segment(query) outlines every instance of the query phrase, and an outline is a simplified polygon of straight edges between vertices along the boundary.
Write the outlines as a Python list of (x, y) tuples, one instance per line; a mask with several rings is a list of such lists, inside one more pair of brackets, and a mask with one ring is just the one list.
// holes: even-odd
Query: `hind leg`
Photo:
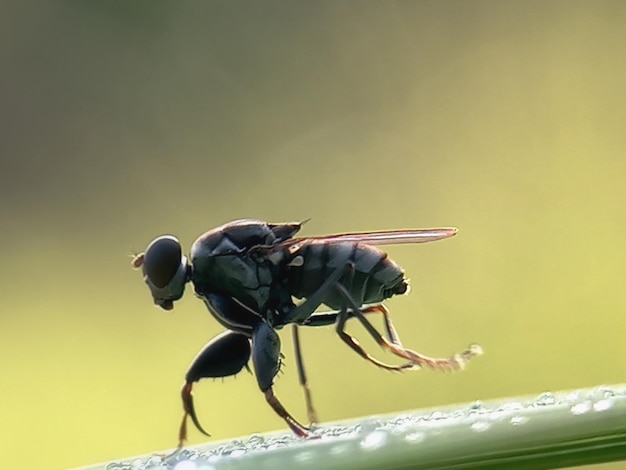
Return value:
[[(319, 422), (315, 409), (313, 405), (312, 398), (302, 354), (302, 348), (297, 324), (292, 324), (292, 340), (294, 347), (296, 366), (299, 382), (303, 389), (309, 423), (312, 424)], [(383, 314), (385, 329), (388, 337), (391, 342), (401, 347), (400, 340), (392, 323), (387, 308), (382, 304), (377, 304), (364, 307), (360, 310), (363, 314), (376, 313)], [(327, 326), (336, 324), (340, 311), (331, 311), (329, 312), (321, 312), (315, 313), (302, 323), (301, 326)], [(353, 316), (352, 311), (348, 310), (348, 319)]]
[(314, 408), (310, 389), (308, 384), (308, 380), (303, 360), (300, 340), (298, 326), (294, 324), (292, 327), (292, 339), (294, 347), (296, 366), (299, 382), (302, 387), (304, 392), (305, 402), (309, 423), (313, 424), (318, 422), (317, 414)]
[[(368, 320), (346, 289), (340, 283), (335, 286), (343, 295), (346, 301), (352, 309), (353, 315), (357, 318), (368, 332), (379, 345), (388, 351), (397, 356), (411, 361), (412, 365), (420, 367), (426, 366), (436, 369), (451, 370), (462, 369), (467, 361), (473, 357), (482, 353), (481, 348), (477, 345), (471, 345), (467, 349), (456, 354), (449, 358), (436, 358), (427, 356), (405, 348), (400, 345), (399, 341), (389, 340), (385, 339)], [(377, 360), (373, 360), (358, 344), (355, 339), (345, 332), (345, 324), (348, 318), (347, 313), (345, 309), (339, 314), (337, 326), (337, 332), (342, 339), (353, 349), (363, 357), (381, 367), (388, 368), (379, 364)], [(393, 326), (389, 320), (389, 325)], [(396, 340), (399, 338), (395, 335)]]
[[(385, 331), (389, 340), (396, 345), (401, 346), (401, 341), (393, 324), (390, 317), (389, 311), (385, 305), (381, 303), (377, 304), (367, 305), (360, 308), (360, 312), (364, 314), (379, 313), (383, 316)], [(312, 326), (316, 327), (321, 326), (327, 326), (334, 325), (337, 321), (340, 311), (316, 312), (300, 324), (303, 326)], [(355, 315), (351, 309), (348, 309), (348, 319), (353, 318)]]

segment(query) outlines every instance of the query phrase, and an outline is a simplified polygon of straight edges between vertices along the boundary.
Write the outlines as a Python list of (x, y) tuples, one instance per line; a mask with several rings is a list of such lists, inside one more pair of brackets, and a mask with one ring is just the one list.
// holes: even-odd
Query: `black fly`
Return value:
[[(182, 254), (181, 245), (175, 237), (167, 235), (158, 237), (150, 243), (145, 252), (134, 257), (132, 265), (141, 269), (155, 304), (170, 311), (174, 302), (182, 297), (186, 283), (191, 281), (196, 295), (203, 300), (211, 313), (227, 330), (208, 342), (191, 363), (181, 391), (184, 413), (179, 432), (179, 448), (187, 439), (186, 418), (191, 418), (198, 430), (207, 435), (199, 423), (193, 404), (192, 385), (202, 378), (232, 376), (246, 367), (251, 357), (258, 384), (268, 403), (299, 437), (316, 437), (313, 433), (297, 421), (287, 412), (273, 392), (273, 380), (279, 369), (281, 360), (280, 341), (276, 331), (291, 323), (299, 381), (304, 388), (309, 421), (318, 421), (312, 404), (301, 353), (298, 326), (317, 326), (334, 325), (339, 336), (352, 350), (376, 366), (395, 372), (424, 367), (448, 370), (460, 369), (472, 357), (481, 353), (477, 344), (449, 358), (430, 358), (402, 346), (383, 301), (395, 295), (407, 292), (409, 286), (402, 269), (375, 245), (431, 242), (457, 234), (457, 228), (414, 229), (349, 233), (315, 237), (293, 238), (303, 223), (270, 224), (259, 220), (244, 219), (231, 222), (204, 233), (193, 244), (188, 258)], [(345, 330), (346, 321), (354, 316), (380, 346), (407, 362), (399, 365), (386, 364), (371, 356)], [(386, 337), (379, 333), (365, 316), (371, 313), (382, 314)], [(333, 311), (317, 312), (321, 304)], [(304, 299), (295, 304), (294, 299)]]

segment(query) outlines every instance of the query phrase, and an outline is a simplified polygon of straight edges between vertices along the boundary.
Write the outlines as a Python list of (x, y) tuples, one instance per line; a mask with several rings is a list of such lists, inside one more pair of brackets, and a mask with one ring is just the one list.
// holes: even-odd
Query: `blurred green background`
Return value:
[[(180, 416), (179, 390), (186, 367), (202, 344), (222, 330), (190, 292), (171, 313), (155, 308), (128, 256), (162, 233), (175, 233), (187, 248), (201, 232), (234, 218), (251, 217), (277, 221), (312, 219), (302, 232), (309, 235), (346, 231), (451, 225), (461, 228), (457, 238), (427, 245), (388, 248), (412, 280), (412, 294), (388, 302), (405, 345), (430, 355), (448, 355), (476, 341), (487, 351), (462, 374), (423, 372), (399, 375), (377, 370), (348, 349), (331, 328), (303, 330), (303, 342), (316, 406), (322, 421), (443, 404), (625, 381), (626, 231), (626, 1), (365, 1), (300, 2), (69, 2), (3, 5), (0, 23), (1, 214), (2, 234), (0, 349), (3, 367), (0, 375), (3, 464), (4, 468), (64, 468), (173, 447)], [(265, 403), (253, 377), (244, 372), (235, 379), (202, 383), (196, 389), (198, 413), (215, 439), (286, 427)], [(285, 406), (304, 421), (305, 415), (288, 333), (282, 335), (287, 368), (275, 387)], [(380, 357), (391, 361), (370, 342), (357, 324), (349, 329)], [(205, 440), (193, 430), (191, 444)]]

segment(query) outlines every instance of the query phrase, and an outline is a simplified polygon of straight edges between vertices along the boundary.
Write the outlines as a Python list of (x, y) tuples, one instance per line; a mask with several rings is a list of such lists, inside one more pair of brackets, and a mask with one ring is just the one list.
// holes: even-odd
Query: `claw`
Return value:
[(187, 439), (187, 418), (190, 417), (197, 430), (208, 437), (212, 437), (208, 432), (204, 430), (199, 421), (196, 414), (192, 394), (193, 382), (185, 382), (181, 391), (184, 413), (179, 430), (179, 443), (178, 447), (181, 448)]
[(465, 367), (468, 361), (477, 356), (483, 354), (482, 348), (476, 344), (471, 344), (467, 349), (455, 354), (449, 358), (433, 358), (420, 354), (408, 349), (403, 350), (414, 362), (417, 366), (425, 365), (434, 369), (438, 369), (448, 371), (463, 370)]
[(274, 394), (272, 387), (269, 387), (264, 393), (267, 402), (278, 415), (283, 418), (291, 430), (299, 437), (307, 439), (315, 439), (321, 437), (314, 433), (308, 428), (302, 425), (291, 416), (283, 406)]

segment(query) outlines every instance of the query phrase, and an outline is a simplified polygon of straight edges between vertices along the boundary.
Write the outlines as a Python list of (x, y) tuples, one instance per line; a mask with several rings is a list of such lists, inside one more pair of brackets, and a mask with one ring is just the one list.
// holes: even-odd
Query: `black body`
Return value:
[[(346, 289), (356, 303), (360, 305), (379, 303), (397, 294), (406, 293), (408, 286), (403, 270), (382, 251), (373, 246), (357, 242), (343, 241), (306, 240), (300, 244), (296, 253), (291, 258), (302, 257), (302, 265), (288, 266), (287, 273), (290, 294), (299, 299), (307, 298), (319, 289), (323, 283), (337, 268), (348, 265), (353, 266), (353, 272), (345, 274), (339, 281)], [(321, 302), (331, 309), (340, 309), (346, 301), (338, 291), (330, 290)]]
[[(375, 245), (395, 243), (417, 243), (448, 238), (457, 232), (452, 228), (406, 230), (352, 233), (317, 237), (293, 238), (302, 225), (298, 223), (271, 224), (258, 220), (236, 220), (204, 233), (192, 245), (189, 258), (177, 259), (171, 236), (164, 236), (154, 240), (149, 247), (155, 254), (148, 259), (149, 251), (136, 257), (133, 266), (149, 265), (150, 271), (144, 267), (144, 278), (151, 289), (156, 304), (169, 310), (182, 294), (181, 276), (192, 283), (197, 296), (203, 300), (211, 313), (228, 331), (217, 336), (204, 347), (190, 365), (182, 391), (184, 414), (179, 434), (179, 447), (186, 439), (186, 418), (191, 417), (197, 428), (206, 434), (199, 423), (193, 405), (192, 384), (204, 377), (224, 377), (238, 373), (251, 358), (258, 384), (268, 403), (298, 436), (314, 437), (309, 430), (297, 422), (283, 407), (272, 391), (273, 380), (281, 365), (280, 340), (276, 330), (292, 323), (297, 368), (300, 381), (304, 388), (309, 420), (316, 421), (303, 364), (297, 326), (335, 325), (339, 337), (362, 357), (379, 367), (396, 371), (419, 368), (425, 365), (433, 368), (452, 369), (462, 367), (465, 361), (480, 352), (475, 345), (449, 359), (430, 358), (403, 347), (382, 302), (394, 295), (406, 293), (408, 286), (403, 270)], [(370, 356), (345, 330), (347, 319), (356, 317), (379, 345), (407, 362), (400, 365), (389, 365)], [(383, 316), (386, 338), (378, 332), (364, 315), (377, 312)], [(321, 313), (316, 311), (322, 304), (335, 310)], [(151, 279), (150, 272), (160, 273), (158, 279)], [(295, 304), (294, 298), (303, 300)]]
[[(248, 334), (256, 322), (261, 320), (269, 322), (274, 328), (279, 328), (292, 321), (290, 315), (295, 307), (291, 296), (299, 299), (308, 298), (319, 289), (324, 281), (338, 268), (350, 265), (354, 268), (352, 273), (346, 272), (339, 280), (358, 305), (378, 303), (394, 295), (406, 292), (408, 285), (401, 268), (376, 247), (352, 241), (304, 239), (282, 244), (300, 230), (300, 224), (286, 224), (272, 225), (258, 220), (238, 220), (213, 229), (199, 237), (192, 245), (190, 255), (192, 270), (191, 278), (196, 294), (206, 302), (209, 309), (219, 322), (228, 328)], [(330, 290), (320, 302), (332, 309), (339, 309), (345, 301), (340, 293)], [(250, 309), (250, 313), (239, 318), (240, 311), (221, 304), (229, 301), (218, 297), (234, 299)]]

